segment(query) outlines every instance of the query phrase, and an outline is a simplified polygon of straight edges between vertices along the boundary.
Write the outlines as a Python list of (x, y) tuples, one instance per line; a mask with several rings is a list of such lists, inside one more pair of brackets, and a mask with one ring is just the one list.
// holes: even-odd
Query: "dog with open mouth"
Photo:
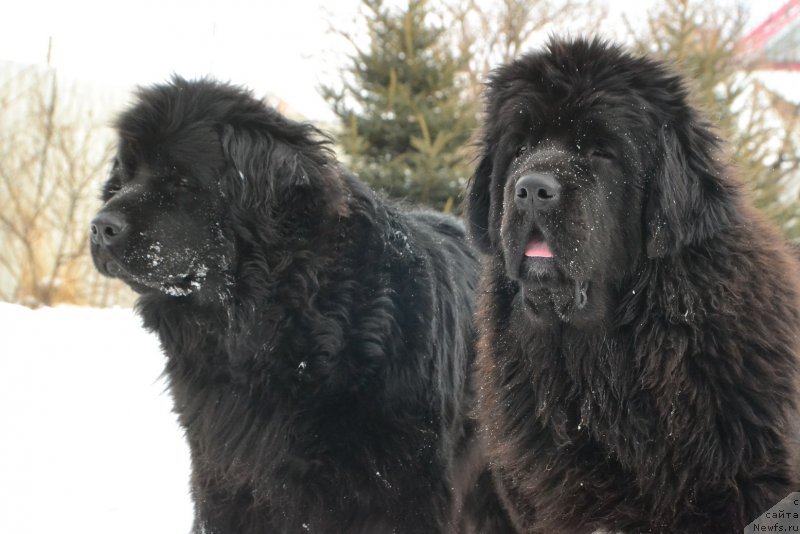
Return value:
[(625, 532), (686, 533), (736, 532), (798, 488), (800, 344), (800, 266), (778, 232), (754, 212), (720, 155), (719, 141), (702, 115), (691, 106), (683, 80), (663, 64), (599, 40), (553, 39), (546, 48), (495, 69), (488, 84), (485, 119), (480, 138), (480, 157), (466, 200), (471, 237), (484, 254), (477, 317), (479, 332), (477, 367), (479, 427), (505, 504), (518, 531), (558, 533)]
[[(548, 139), (534, 147), (521, 144), (509, 164), (509, 179), (503, 194), (504, 211), (500, 231), (507, 276), (524, 287), (523, 296), (531, 313), (541, 320), (550, 315), (556, 320), (590, 321), (605, 310), (601, 284), (595, 284), (590, 307), (588, 296), (590, 280), (607, 277), (610, 273), (600, 273), (606, 256), (614, 253), (625, 254), (624, 244), (613, 240), (603, 243), (591, 236), (611, 234), (625, 239), (623, 230), (614, 226), (614, 218), (602, 216), (624, 209), (624, 198), (611, 189), (614, 185), (590, 180), (592, 165), (605, 166), (606, 153), (594, 147), (588, 158), (579, 158), (569, 152), (564, 139)], [(591, 197), (597, 202), (587, 202)]]

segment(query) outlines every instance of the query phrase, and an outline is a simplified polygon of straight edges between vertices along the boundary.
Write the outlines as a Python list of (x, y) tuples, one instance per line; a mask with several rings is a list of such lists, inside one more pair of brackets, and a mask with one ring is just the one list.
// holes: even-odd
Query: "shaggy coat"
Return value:
[(684, 83), (662, 64), (601, 42), (553, 40), (545, 50), (524, 56), (494, 71), (489, 84), (480, 160), (466, 201), (471, 235), (485, 255), (478, 307), (479, 338), (477, 368), (480, 430), (507, 508), (520, 532), (589, 532), (735, 533), (800, 486), (793, 457), (797, 453), (800, 310), (798, 264), (780, 235), (751, 210), (724, 162), (712, 129), (688, 102)]
[(137, 306), (146, 328), (158, 334), (167, 358), (166, 372), (177, 413), (193, 454), (192, 492), (196, 510), (195, 533), (440, 533), (464, 519), (464, 529), (484, 529), (482, 522), (469, 523), (460, 512), (463, 499), (479, 499), (478, 509), (500, 514), (497, 502), (492, 503), (491, 480), (482, 470), (467, 414), (470, 394), (466, 378), (473, 358), (472, 302), (478, 271), (476, 256), (466, 244), (462, 226), (450, 217), (421, 211), (407, 212), (380, 198), (336, 163), (322, 134), (309, 125), (292, 122), (239, 88), (206, 80), (191, 82), (176, 77), (171, 83), (140, 90), (135, 103), (117, 119), (118, 153), (103, 195), (104, 204), (92, 226), (92, 252), (99, 271), (122, 279), (141, 294)]

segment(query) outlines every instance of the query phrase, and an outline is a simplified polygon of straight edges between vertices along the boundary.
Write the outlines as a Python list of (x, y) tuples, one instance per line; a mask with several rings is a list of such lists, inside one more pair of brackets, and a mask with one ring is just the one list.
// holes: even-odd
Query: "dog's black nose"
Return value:
[(556, 205), (560, 196), (561, 186), (552, 174), (542, 173), (529, 173), (521, 177), (515, 184), (516, 197), (516, 201), (519, 206), (525, 209), (535, 208), (539, 210), (543, 210), (548, 209)]
[(90, 228), (91, 238), (92, 242), (102, 246), (110, 246), (120, 241), (126, 235), (127, 225), (122, 215), (116, 212), (101, 212), (92, 222)]

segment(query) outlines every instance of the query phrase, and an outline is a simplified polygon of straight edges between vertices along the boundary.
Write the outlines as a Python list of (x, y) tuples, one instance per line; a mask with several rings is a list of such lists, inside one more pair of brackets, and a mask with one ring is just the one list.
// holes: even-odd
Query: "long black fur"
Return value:
[[(141, 293), (137, 307), (146, 327), (158, 334), (168, 359), (166, 372), (177, 412), (192, 451), (196, 533), (341, 532), (438, 532), (450, 529), (484, 529), (481, 508), (498, 506), (482, 468), (468, 419), (468, 369), (473, 358), (472, 303), (479, 267), (460, 224), (448, 216), (420, 211), (408, 212), (380, 198), (337, 164), (323, 135), (310, 125), (292, 122), (239, 88), (207, 80), (191, 82), (176, 78), (170, 83), (140, 90), (135, 103), (118, 118), (119, 151), (104, 193), (105, 203), (93, 227), (93, 252), (97, 268), (124, 280)], [(464, 500), (476, 499), (473, 489), (481, 495), (479, 508), (462, 517)], [(475, 523), (461, 523), (465, 516), (475, 517)]]
[[(479, 301), (478, 383), (480, 428), (506, 504), (518, 529), (524, 532), (736, 532), (799, 487), (797, 461), (800, 306), (797, 263), (779, 233), (754, 213), (725, 165), (713, 130), (689, 103), (683, 81), (662, 64), (600, 41), (553, 39), (545, 50), (524, 56), (495, 70), (488, 85), (486, 118), (481, 137), (482, 154), (471, 184), (466, 206), (472, 237), (485, 254)], [(558, 197), (542, 188), (536, 210), (516, 182), (532, 172), (553, 177), (561, 186)], [(542, 243), (553, 253), (547, 259)]]

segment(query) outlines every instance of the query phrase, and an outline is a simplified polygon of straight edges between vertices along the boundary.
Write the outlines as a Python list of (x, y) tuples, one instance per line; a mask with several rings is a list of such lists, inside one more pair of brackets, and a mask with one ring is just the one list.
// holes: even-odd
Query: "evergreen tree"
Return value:
[[(356, 46), (345, 70), (343, 88), (323, 87), (323, 95), (331, 105), (341, 124), (339, 141), (353, 168), (367, 183), (392, 197), (405, 199), (441, 210), (449, 211), (463, 190), (470, 171), (467, 150), (469, 139), (477, 124), (476, 106), (464, 99), (466, 61), (456, 57), (449, 47), (444, 27), (434, 21), (435, 15), (425, 0), (408, 0), (404, 9), (392, 10), (380, 0), (363, 0), (363, 20), (368, 31), (369, 45), (363, 48)], [(352, 44), (357, 40), (351, 35), (344, 34)]]
[[(771, 108), (773, 99), (768, 91), (757, 83), (742, 60), (737, 46), (746, 20), (746, 12), (741, 8), (735, 9), (719, 0), (701, 2), (697, 0), (665, 0), (649, 14), (647, 30), (634, 36), (639, 49), (674, 64), (690, 81), (694, 103), (704, 110), (721, 135), (727, 142), (737, 176), (752, 192), (756, 206), (781, 226), (789, 238), (800, 238), (800, 203), (787, 199), (786, 181), (792, 169), (782, 168), (781, 162), (787, 159), (784, 152), (795, 154), (798, 148), (792, 142), (791, 131), (779, 131), (777, 110)], [(776, 146), (775, 139), (781, 133), (781, 146)]]

